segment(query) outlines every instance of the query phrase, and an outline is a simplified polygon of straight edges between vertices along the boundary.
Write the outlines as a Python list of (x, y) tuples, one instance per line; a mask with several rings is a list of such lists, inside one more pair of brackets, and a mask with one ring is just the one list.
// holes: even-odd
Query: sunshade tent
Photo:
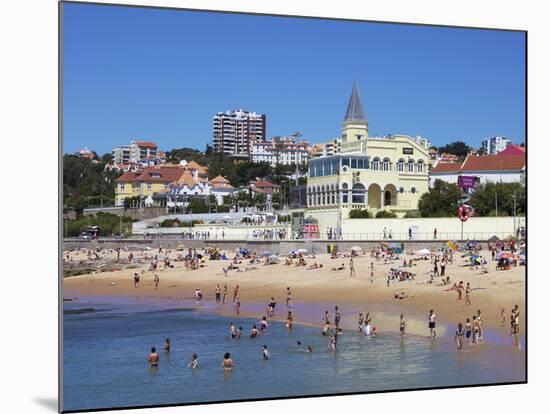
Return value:
[(428, 249), (424, 248), (425, 249), (421, 249), (416, 252), (416, 254), (421, 256), (425, 256), (430, 254), (430, 251)]
[(299, 248), (301, 249), (297, 249), (298, 254), (299, 253), (303, 253), (302, 254), (308, 253), (308, 250), (303, 248)]
[(363, 249), (359, 246), (352, 246), (351, 249), (351, 251), (361, 252)]

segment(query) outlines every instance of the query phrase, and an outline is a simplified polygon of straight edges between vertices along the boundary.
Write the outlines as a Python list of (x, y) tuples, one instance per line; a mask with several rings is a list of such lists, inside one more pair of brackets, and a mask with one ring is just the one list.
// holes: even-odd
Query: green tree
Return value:
[(460, 157), (465, 157), (471, 150), (471, 149), (467, 144), (462, 141), (456, 141), (439, 148), (440, 153), (448, 153), (456, 155)]
[(475, 209), (476, 216), (495, 216), (498, 212), (498, 216), (514, 216), (514, 194), (515, 192), (516, 212), (517, 216), (525, 214), (526, 200), (525, 186), (520, 183), (487, 183), (477, 186), (468, 203)]
[(421, 196), (418, 204), (420, 215), (423, 217), (449, 217), (455, 215), (457, 211), (459, 201), (461, 197), (461, 192), (457, 184), (448, 183), (441, 180), (435, 180), (434, 186)]

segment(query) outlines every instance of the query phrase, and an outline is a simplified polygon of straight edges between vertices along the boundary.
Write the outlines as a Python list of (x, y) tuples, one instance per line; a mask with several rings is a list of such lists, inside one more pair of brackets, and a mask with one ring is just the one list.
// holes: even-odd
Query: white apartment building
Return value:
[(113, 162), (116, 164), (139, 163), (146, 163), (157, 158), (158, 147), (155, 143), (147, 141), (131, 141), (129, 145), (124, 145), (114, 148), (112, 152), (113, 156)]
[(273, 137), (270, 141), (254, 140), (251, 141), (250, 157), (252, 162), (267, 162), (274, 166), (278, 163), (285, 165), (306, 163), (309, 158), (309, 154), (308, 150), (309, 144), (307, 141), (297, 141), (296, 136), (284, 136), (282, 137)]
[(330, 141), (326, 143), (324, 143), (324, 151), (323, 156), (331, 156), (337, 154), (341, 152), (342, 138), (335, 138)]
[(251, 140), (262, 141), (266, 141), (266, 115), (240, 109), (230, 111), (217, 113), (213, 118), (213, 145), (214, 151), (223, 153), (229, 156), (247, 158), (251, 155)]
[(494, 155), (502, 151), (508, 147), (511, 143), (511, 141), (505, 137), (501, 136), (493, 136), (495, 137), (490, 137), (482, 141), (481, 146), (482, 149), (485, 149), (487, 155)]

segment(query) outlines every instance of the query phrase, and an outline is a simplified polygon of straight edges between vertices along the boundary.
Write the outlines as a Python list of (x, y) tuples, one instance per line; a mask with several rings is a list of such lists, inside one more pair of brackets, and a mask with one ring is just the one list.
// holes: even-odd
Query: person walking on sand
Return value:
[(479, 321), (475, 315), (474, 314), (473, 319), (472, 326), (473, 330), (471, 343), (474, 344), (476, 344), (480, 335), (480, 325)]
[(224, 358), (222, 362), (222, 366), (225, 372), (226, 371), (231, 371), (234, 367), (234, 362), (231, 357), (231, 355), (228, 351), (226, 354), (225, 352)]
[(160, 281), (158, 273), (156, 273), (155, 272), (154, 277), (155, 290), (157, 290), (159, 285), (159, 281)]
[(457, 300), (462, 300), (462, 296), (464, 288), (463, 283), (463, 281), (460, 281), (457, 287), (457, 293), (458, 295)]
[(222, 297), (222, 303), (224, 306), (227, 302), (227, 297), (228, 291), (227, 284), (225, 284), (223, 288)]
[(437, 228), (434, 228), (434, 233), (433, 231), (434, 239), (437, 239)]
[(134, 272), (134, 287), (137, 288), (139, 287), (140, 281), (140, 276), (138, 272)]
[(482, 340), (483, 338), (483, 318), (481, 312), (481, 310), (478, 310), (477, 313), (477, 318), (479, 325), (479, 339)]
[(197, 368), (198, 366), (198, 356), (195, 352), (194, 354), (193, 352), (191, 360), (188, 364), (187, 367), (193, 369)]
[(456, 331), (455, 332), (455, 342), (457, 349), (457, 351), (461, 351), (462, 350), (463, 342), (464, 332), (463, 328), (462, 323), (458, 323), (458, 326)]
[(288, 287), (286, 288), (287, 292), (286, 301), (286, 306), (287, 308), (291, 308), (292, 306), (292, 296), (291, 292), (290, 287)]
[(402, 337), (405, 333), (405, 325), (406, 327), (405, 319), (403, 314), (401, 314), (400, 317), (400, 334)]
[(428, 318), (428, 328), (429, 326), (430, 337), (435, 338), (436, 334), (435, 328), (436, 326), (436, 316), (433, 310), (430, 310)]
[(159, 356), (157, 352), (155, 347), (152, 347), (148, 358), (148, 361), (151, 367), (158, 367), (159, 361)]
[(350, 268), (350, 277), (355, 277), (355, 269), (354, 265), (353, 258), (350, 258), (349, 266)]
[(471, 290), (470, 284), (468, 281), (465, 290), (465, 301), (466, 305), (471, 305), (471, 302), (470, 297), (472, 289)]

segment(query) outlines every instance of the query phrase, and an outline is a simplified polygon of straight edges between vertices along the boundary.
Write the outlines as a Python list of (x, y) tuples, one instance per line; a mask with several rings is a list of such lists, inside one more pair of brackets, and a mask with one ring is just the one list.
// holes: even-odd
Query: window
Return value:
[(413, 173), (414, 171), (414, 162), (413, 160), (409, 160), (408, 165), (408, 173)]
[(412, 194), (416, 193), (416, 188), (414, 187), (411, 188), (411, 193), (414, 193)]
[(350, 159), (348, 158), (342, 158), (342, 166), (349, 166), (350, 164)]
[(152, 188), (152, 184), (148, 183), (147, 186), (147, 190), (151, 190)]
[(371, 165), (371, 169), (376, 171), (379, 170), (380, 159), (377, 157), (375, 157), (372, 162)]
[(397, 164), (397, 168), (398, 172), (404, 172), (404, 167), (405, 161), (403, 159), (399, 159)]
[(351, 158), (351, 168), (357, 168), (357, 158)]
[(365, 160), (362, 158), (359, 158), (358, 161), (357, 168), (362, 169), (366, 168), (365, 167), (364, 162)]
[(359, 183), (355, 183), (357, 184), (353, 185), (352, 192), (352, 203), (357, 204), (364, 204), (365, 202), (365, 186)]
[(424, 171), (424, 164), (423, 160), (418, 160), (417, 167), (417, 173), (423, 173)]
[(382, 170), (385, 171), (389, 171), (390, 169), (390, 162), (389, 158), (384, 158), (382, 165)]
[(343, 183), (342, 186), (342, 203), (347, 204), (348, 202), (348, 185), (347, 183)]
[(399, 188), (399, 193), (402, 193), (400, 194), (404, 193), (404, 188), (402, 187)]
[(121, 183), (120, 185), (119, 183), (119, 189), (121, 190), (125, 190), (125, 184)]

